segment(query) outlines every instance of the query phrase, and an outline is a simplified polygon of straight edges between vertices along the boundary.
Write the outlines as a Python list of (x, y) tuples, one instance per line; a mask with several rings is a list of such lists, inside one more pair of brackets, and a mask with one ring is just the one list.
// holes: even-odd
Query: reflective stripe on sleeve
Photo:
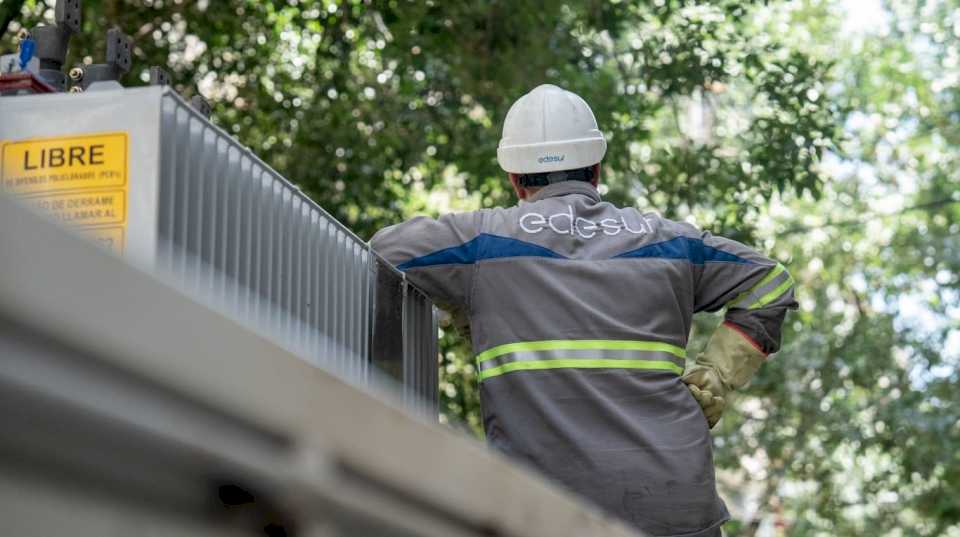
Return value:
[(776, 288), (761, 297), (758, 301), (751, 305), (748, 309), (756, 309), (764, 306), (777, 299), (794, 286), (794, 279), (787, 273), (785, 273), (786, 277)]
[(682, 374), (684, 367), (685, 350), (677, 346), (660, 342), (601, 340), (550, 340), (507, 344), (489, 349), (477, 356), (480, 380), (515, 371), (569, 368), (608, 368), (664, 370)]
[(794, 285), (794, 281), (783, 265), (778, 263), (767, 275), (749, 290), (743, 293), (728, 303), (728, 307), (747, 309), (756, 309), (764, 306), (777, 299), (784, 294)]

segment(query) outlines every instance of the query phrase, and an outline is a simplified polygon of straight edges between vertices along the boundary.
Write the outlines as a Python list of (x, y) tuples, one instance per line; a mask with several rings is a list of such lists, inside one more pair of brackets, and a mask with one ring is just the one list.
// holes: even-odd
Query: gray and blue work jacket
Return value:
[(566, 181), (549, 185), (518, 206), (446, 215), (438, 219), (419, 217), (382, 230), (372, 239), (373, 248), (401, 270), (436, 302), (468, 320), (479, 372), (484, 427), (488, 443), (653, 535), (719, 536), (719, 526), (730, 517), (716, 490), (709, 428), (700, 408), (681, 379), (693, 313), (727, 308), (726, 320), (765, 354), (778, 350), (785, 311), (795, 305), (792, 279), (782, 266), (742, 244), (701, 231), (691, 225), (603, 202), (594, 186), (584, 182)]

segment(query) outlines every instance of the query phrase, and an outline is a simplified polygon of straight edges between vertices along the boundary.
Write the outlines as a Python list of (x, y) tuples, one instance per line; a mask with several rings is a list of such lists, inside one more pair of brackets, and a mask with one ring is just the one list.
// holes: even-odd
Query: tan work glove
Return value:
[(702, 409), (710, 427), (714, 427), (721, 417), (726, 405), (726, 397), (729, 393), (746, 385), (765, 360), (766, 355), (758, 349), (741, 333), (726, 324), (721, 324), (711, 337), (705, 350), (696, 358), (695, 363), (680, 379), (686, 384)]

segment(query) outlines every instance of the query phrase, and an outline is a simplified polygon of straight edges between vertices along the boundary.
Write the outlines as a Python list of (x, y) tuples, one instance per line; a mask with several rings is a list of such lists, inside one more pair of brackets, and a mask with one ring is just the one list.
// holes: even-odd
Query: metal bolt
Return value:
[(78, 82), (82, 80), (84, 75), (84, 70), (80, 67), (73, 67), (69, 72), (69, 76), (72, 81)]
[(69, 89), (69, 93), (83, 93), (84, 91), (82, 87), (80, 86), (73, 86)]

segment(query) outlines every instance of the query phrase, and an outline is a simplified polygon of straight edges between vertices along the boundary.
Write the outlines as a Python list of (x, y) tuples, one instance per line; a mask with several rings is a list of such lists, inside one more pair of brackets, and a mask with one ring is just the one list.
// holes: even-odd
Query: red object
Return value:
[(738, 332), (754, 347), (763, 354), (766, 359), (769, 355), (769, 353), (764, 352), (761, 346), (741, 328), (733, 323), (728, 321), (724, 321), (723, 324), (733, 329)]
[(32, 72), (19, 72), (15, 73), (4, 74), (0, 75), (0, 95), (18, 91), (19, 90), (27, 90), (33, 93), (55, 93), (55, 89), (38, 78)]

